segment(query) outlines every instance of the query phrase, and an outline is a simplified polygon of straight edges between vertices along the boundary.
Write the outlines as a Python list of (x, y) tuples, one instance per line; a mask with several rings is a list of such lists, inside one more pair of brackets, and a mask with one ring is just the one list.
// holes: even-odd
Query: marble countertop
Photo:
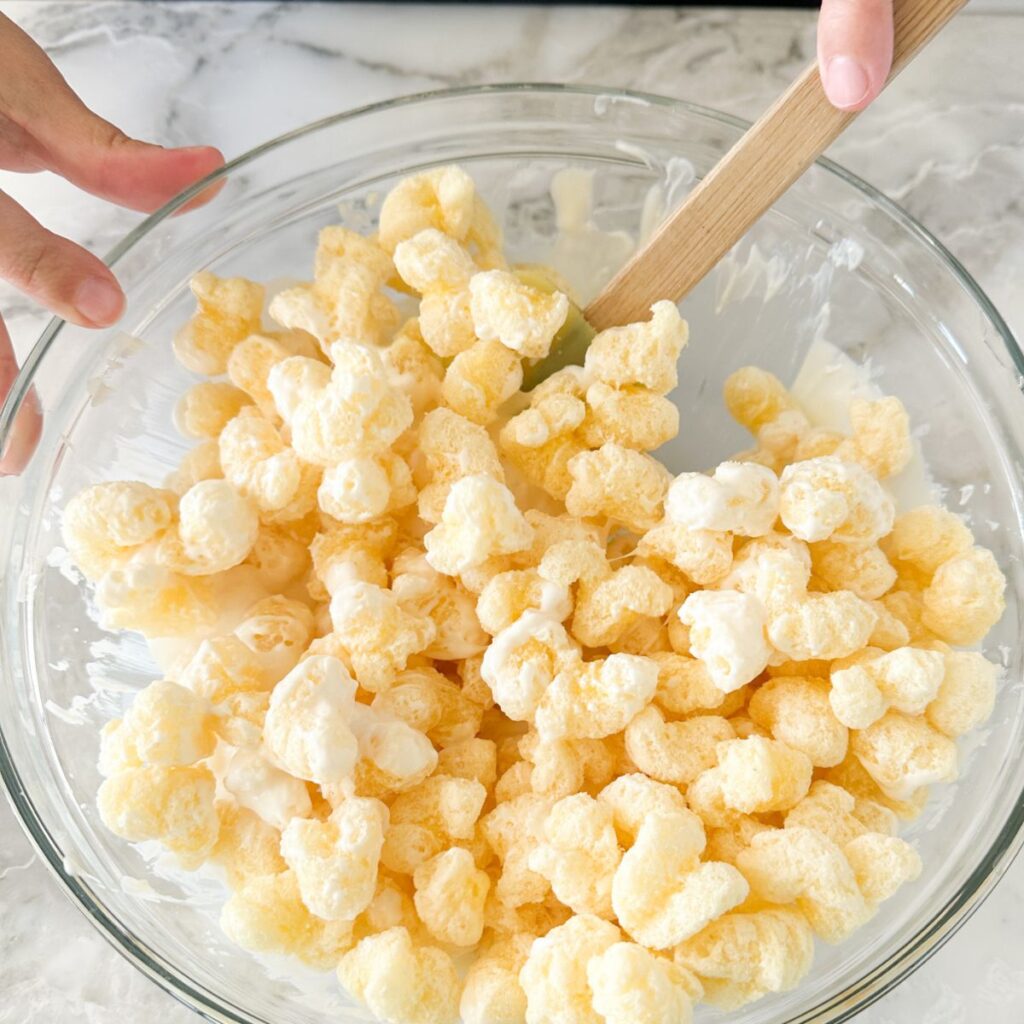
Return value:
[[(0, 2), (0, 7), (44, 46), (89, 105), (134, 135), (167, 144), (212, 142), (231, 157), (275, 134), (339, 110), (417, 90), (494, 81), (543, 80), (626, 86), (690, 99), (747, 117), (755, 116), (813, 55), (814, 20), (809, 12), (652, 8), (473, 7), (428, 8), (393, 4)], [(1020, 337), (1024, 335), (1024, 76), (1020, 75), (1024, 15), (995, 0), (993, 6), (963, 15), (835, 146), (830, 154), (904, 205), (950, 247), (986, 289)], [(5, 802), (0, 801), (0, 1024), (121, 1024), (153, 1020), (173, 1024), (198, 1021), (119, 958), (68, 902), (32, 853)], [(867, 1024), (1018, 1024), (1024, 1017), (1024, 862), (1020, 860), (961, 932), (912, 978), (857, 1019)], [(138, 218), (80, 194), (49, 174), (27, 177), (0, 173), (0, 185), (48, 226), (104, 253)], [(46, 317), (0, 285), (0, 305), (21, 353), (32, 344)]]

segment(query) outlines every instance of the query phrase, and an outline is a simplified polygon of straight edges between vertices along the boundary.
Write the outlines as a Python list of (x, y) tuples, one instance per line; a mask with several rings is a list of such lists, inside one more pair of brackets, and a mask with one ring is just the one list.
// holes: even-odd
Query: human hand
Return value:
[(880, 92), (889, 74), (893, 53), (893, 0), (822, 0), (817, 31), (818, 62), (822, 81), (828, 99), (840, 110), (859, 111), (868, 105)]
[[(0, 15), (0, 168), (20, 172), (52, 171), (87, 192), (133, 210), (152, 212), (189, 185), (224, 164), (219, 150), (203, 146), (169, 149), (131, 139), (83, 105), (42, 49), (9, 19)], [(0, 191), (0, 277), (59, 316), (79, 326), (97, 328), (115, 324), (124, 310), (124, 296), (112, 272), (86, 249), (45, 229), (11, 198)], [(0, 476), (20, 472), (30, 455), (40, 434), (40, 415), (35, 401), (23, 405), (7, 451), (0, 454)], [(0, 407), (18, 372), (9, 335), (0, 317)], [(196, 198), (205, 202), (213, 193)]]

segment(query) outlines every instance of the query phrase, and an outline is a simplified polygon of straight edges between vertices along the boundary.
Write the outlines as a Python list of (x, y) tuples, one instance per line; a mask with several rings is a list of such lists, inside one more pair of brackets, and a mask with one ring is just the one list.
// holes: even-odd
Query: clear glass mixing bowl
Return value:
[[(93, 621), (87, 587), (66, 565), (59, 534), (59, 511), (69, 494), (102, 478), (162, 479), (185, 449), (171, 427), (171, 407), (190, 379), (173, 361), (169, 338), (190, 311), (189, 276), (201, 268), (267, 280), (308, 274), (317, 229), (332, 222), (371, 230), (378, 198), (404, 174), (455, 161), (471, 172), (504, 225), (512, 257), (526, 260), (550, 254), (558, 228), (549, 189), (553, 173), (568, 167), (594, 171), (594, 225), (558, 250), (586, 254), (594, 281), (624, 254), (626, 235), (706, 172), (739, 136), (744, 125), (719, 113), (659, 97), (549, 86), (509, 86), (412, 97), (325, 120), (270, 142), (228, 165), (219, 199), (197, 213), (172, 218), (186, 194), (146, 221), (110, 255), (130, 301), (121, 329), (97, 335), (54, 320), (32, 352), (0, 419), (0, 442), (29, 386), (36, 388), (46, 416), (41, 446), (24, 476), (0, 481), (0, 660), (0, 770), (13, 804), (41, 855), (70, 895), (116, 947), (150, 977), (212, 1021), (291, 1024), (369, 1019), (343, 996), (333, 978), (247, 955), (227, 942), (215, 924), (222, 893), (213, 879), (175, 874), (104, 830), (94, 806), (99, 723), (116, 714), (157, 671), (137, 638), (104, 633)], [(749, 442), (721, 413), (720, 384), (732, 367), (755, 361), (791, 380), (813, 338), (823, 337), (859, 361), (869, 360), (881, 388), (902, 398), (918, 427), (926, 460), (951, 505), (969, 514), (979, 542), (993, 548), (1009, 579), (1007, 611), (985, 648), (1008, 667), (994, 715), (982, 732), (963, 744), (963, 778), (937, 794), (906, 834), (920, 848), (926, 871), (846, 944), (819, 948), (813, 972), (796, 991), (757, 1003), (729, 1017), (744, 1024), (847, 1020), (915, 968), (946, 939), (992, 889), (1021, 845), (1024, 816), (1024, 696), (1021, 630), (1024, 415), (1024, 361), (1009, 331), (980, 289), (942, 246), (882, 195), (833, 164), (814, 166), (683, 305), (693, 339), (681, 362), (682, 439), (662, 452), (672, 469), (702, 468)]]

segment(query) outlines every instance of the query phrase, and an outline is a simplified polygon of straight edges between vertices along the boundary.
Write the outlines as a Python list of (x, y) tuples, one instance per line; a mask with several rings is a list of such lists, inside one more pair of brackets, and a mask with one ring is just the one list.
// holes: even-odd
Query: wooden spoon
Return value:
[[(816, 61), (809, 66), (727, 153), (666, 220), (642, 248), (634, 254), (582, 313), (574, 308), (547, 357), (526, 370), (523, 388), (528, 391), (564, 365), (581, 364), (594, 332), (648, 318), (650, 306), (659, 299), (682, 299), (718, 262), (744, 234), (858, 115), (834, 108), (824, 93)], [(965, 4), (967, 0), (894, 0), (894, 56), (888, 84)]]

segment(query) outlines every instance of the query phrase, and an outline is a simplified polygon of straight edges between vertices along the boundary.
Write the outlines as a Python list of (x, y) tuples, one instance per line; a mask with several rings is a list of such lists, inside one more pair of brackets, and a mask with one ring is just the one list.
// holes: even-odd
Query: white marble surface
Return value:
[[(426, 88), (504, 80), (551, 80), (627, 86), (683, 97), (753, 117), (813, 53), (813, 17), (808, 13), (668, 9), (409, 7), (394, 5), (271, 3), (0, 3), (0, 9), (24, 26), (48, 51), (89, 104), (133, 134), (166, 144), (209, 142), (233, 156), (272, 135), (343, 108)], [(1024, 328), (1024, 80), (1019, 71), (1024, 39), (1024, 14), (1016, 0), (995, 3), (998, 13), (972, 13), (961, 18), (836, 145), (833, 155), (898, 200), (937, 234), (979, 279), (1020, 336)], [(32, 854), (6, 805), (0, 802), (0, 1024), (125, 1024), (158, 1019), (162, 1024), (186, 1024), (197, 1019), (121, 961), (70, 905)], [(857, 1018), (865, 1024), (1016, 1024), (1024, 1020), (1024, 862), (1016, 863), (993, 896), (950, 943), (908, 982)], [(0, 187), (22, 201), (46, 224), (103, 253), (138, 218), (82, 196), (50, 175), (19, 178), (0, 173)], [(0, 304), (21, 352), (31, 344), (46, 318), (0, 286)]]

